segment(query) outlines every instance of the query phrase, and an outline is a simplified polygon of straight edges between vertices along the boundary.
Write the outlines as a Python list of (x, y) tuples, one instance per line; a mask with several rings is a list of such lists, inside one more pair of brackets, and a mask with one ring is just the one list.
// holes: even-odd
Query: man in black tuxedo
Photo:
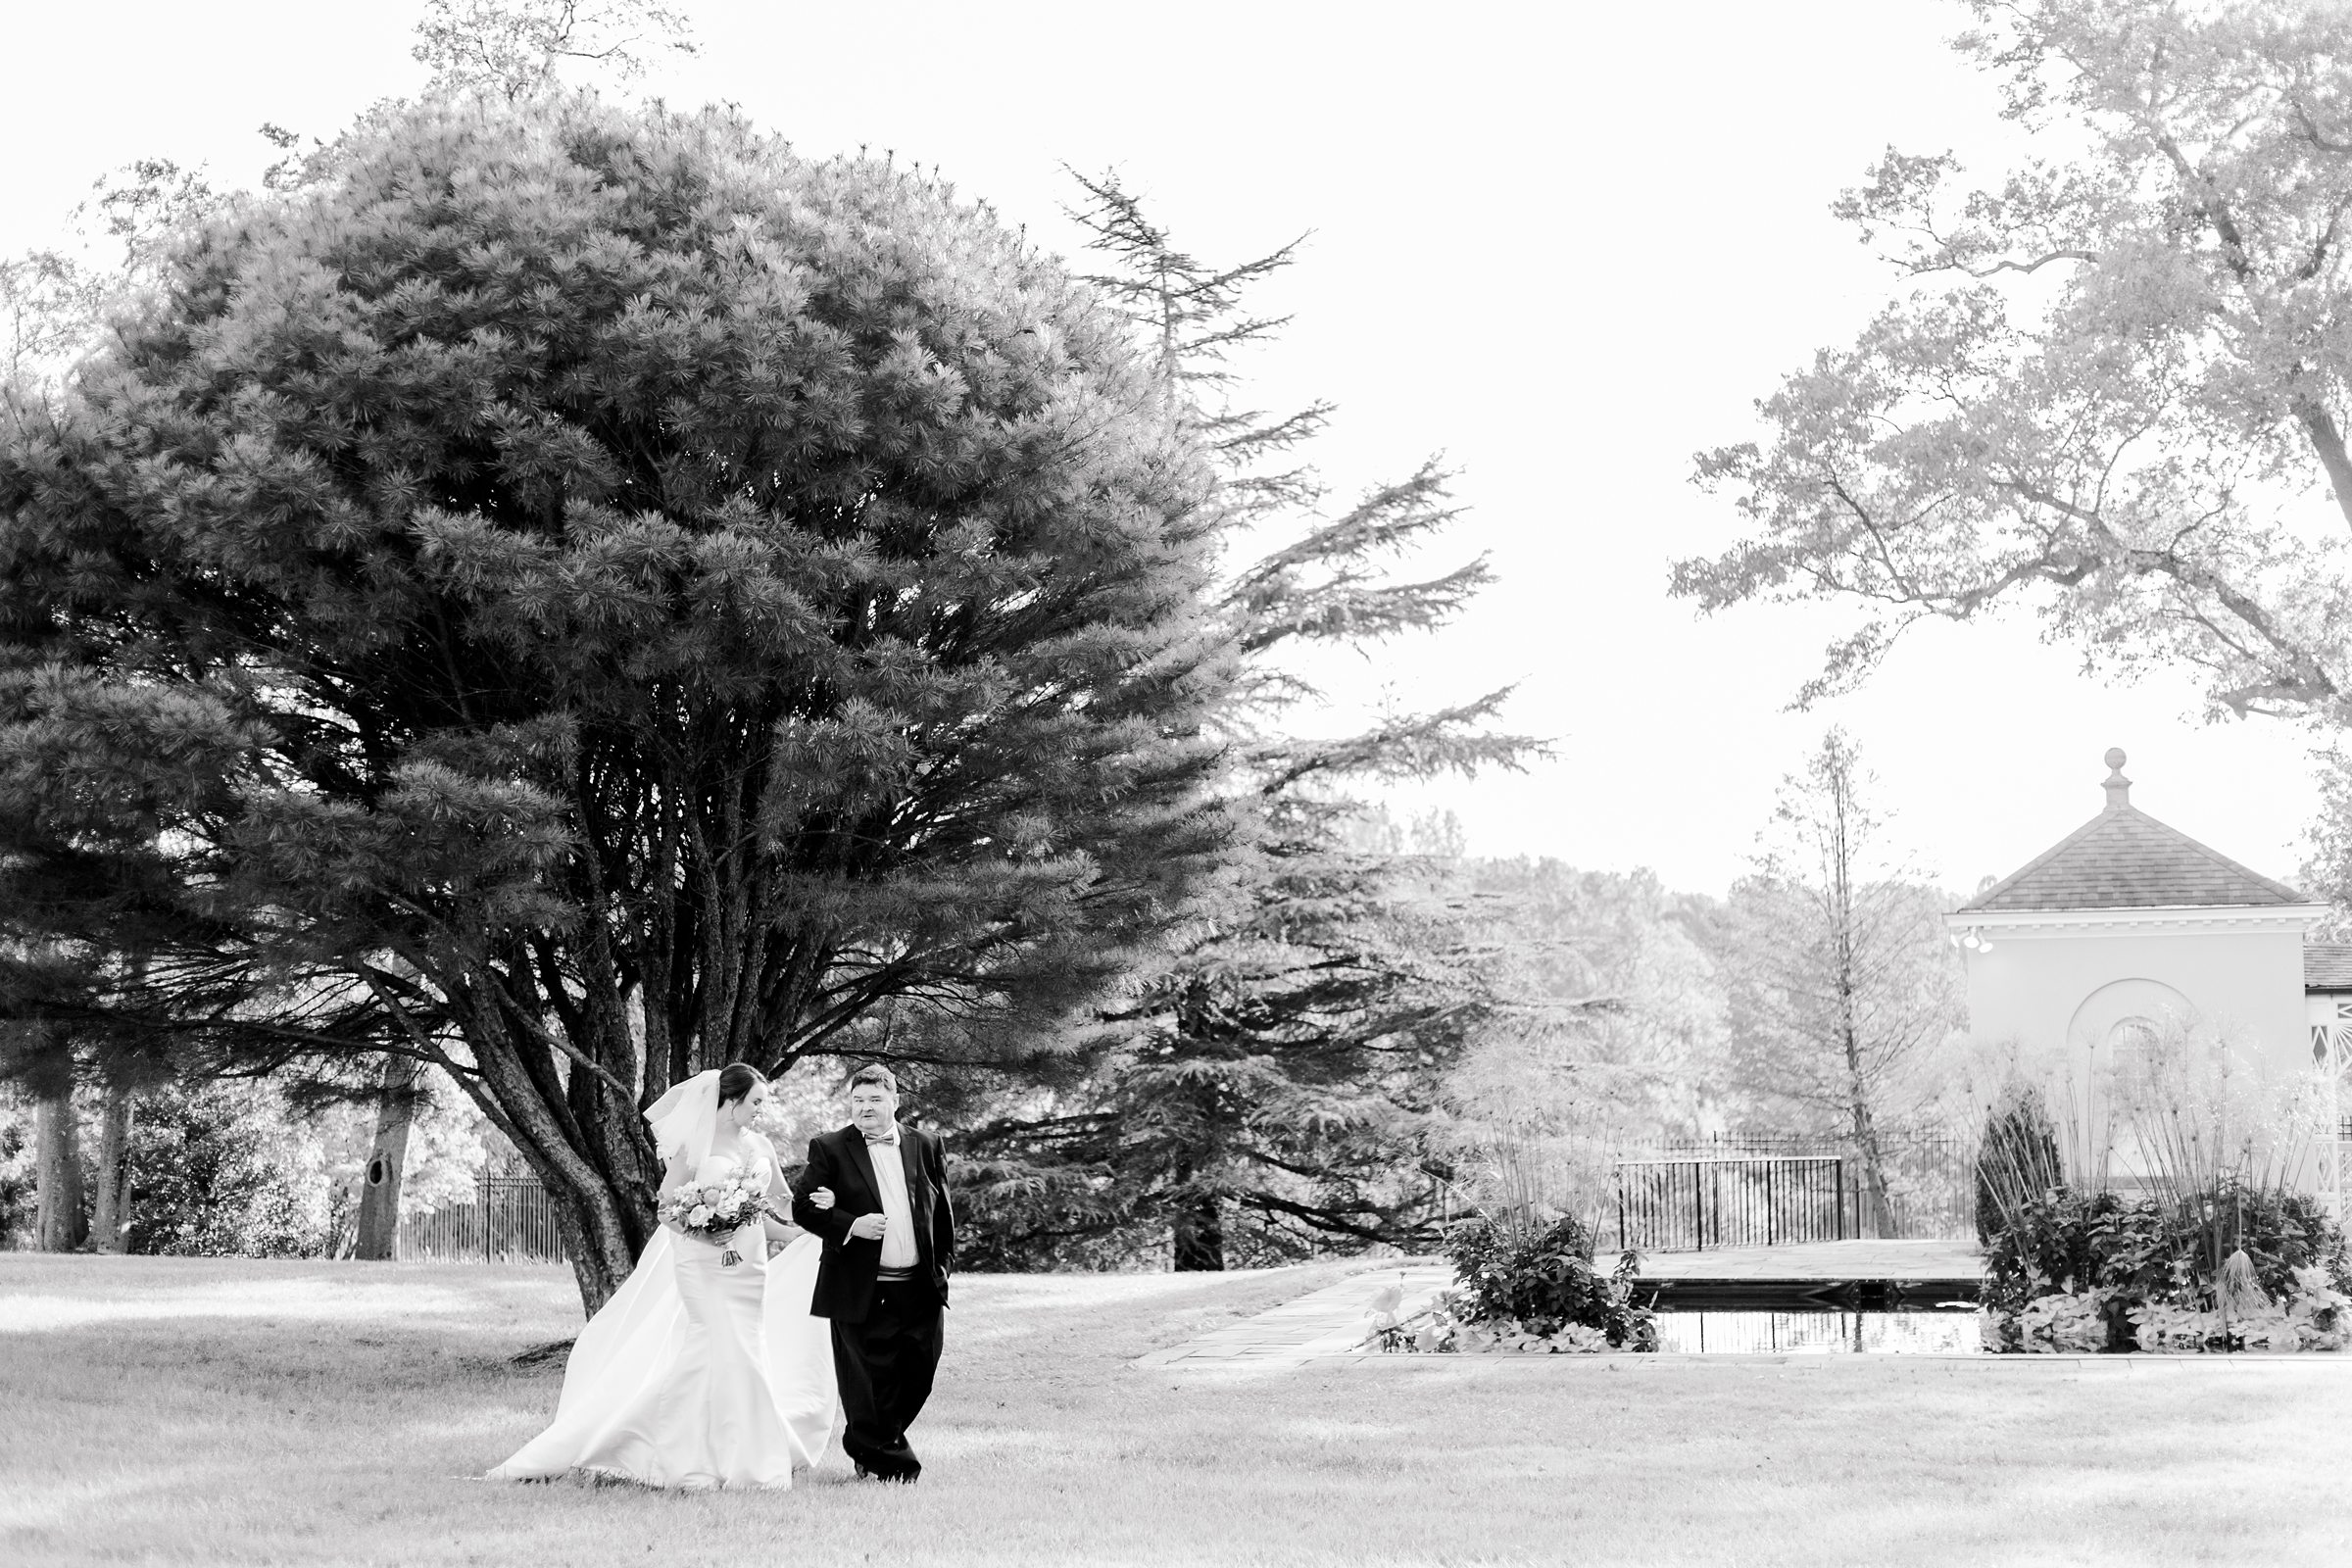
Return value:
[[(850, 1084), (851, 1125), (811, 1140), (807, 1168), (794, 1185), (793, 1218), (824, 1243), (810, 1311), (830, 1320), (834, 1359), (846, 1425), (842, 1443), (860, 1476), (912, 1483), (922, 1470), (906, 1435), (930, 1394), (944, 1343), (943, 1317), (955, 1246), (954, 1219), (946, 1185), (943, 1143), (937, 1136), (899, 1125), (896, 1078), (886, 1067), (871, 1064), (855, 1073)], [(827, 1187), (836, 1199), (830, 1209), (810, 1205), (805, 1194)]]

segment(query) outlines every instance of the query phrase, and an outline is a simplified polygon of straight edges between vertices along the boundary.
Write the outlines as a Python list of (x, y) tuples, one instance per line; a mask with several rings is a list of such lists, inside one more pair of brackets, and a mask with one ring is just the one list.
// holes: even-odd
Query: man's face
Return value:
[(898, 1098), (894, 1091), (882, 1085), (869, 1083), (853, 1086), (850, 1095), (850, 1111), (852, 1122), (870, 1137), (887, 1134), (895, 1118)]

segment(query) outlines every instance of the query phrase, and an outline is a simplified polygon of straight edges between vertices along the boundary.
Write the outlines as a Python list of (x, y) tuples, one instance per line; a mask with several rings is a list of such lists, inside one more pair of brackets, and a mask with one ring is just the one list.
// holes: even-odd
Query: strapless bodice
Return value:
[(705, 1157), (695, 1175), (695, 1182), (704, 1183), (727, 1180), (745, 1168), (764, 1177), (773, 1170), (772, 1154), (759, 1143), (754, 1143), (749, 1159), (726, 1153), (712, 1152)]

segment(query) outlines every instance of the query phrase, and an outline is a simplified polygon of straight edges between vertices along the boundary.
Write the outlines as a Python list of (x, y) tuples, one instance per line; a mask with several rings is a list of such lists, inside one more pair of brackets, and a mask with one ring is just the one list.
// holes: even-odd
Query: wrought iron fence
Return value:
[(403, 1260), (517, 1262), (569, 1260), (552, 1201), (535, 1176), (492, 1175), (486, 1171), (478, 1177), (471, 1199), (404, 1219), (400, 1228), (398, 1253)]
[(1618, 1162), (1618, 1246), (1648, 1251), (1679, 1251), (1843, 1239), (1850, 1227), (1844, 1160), (1839, 1157), (1799, 1155), (1639, 1160)]
[(1798, 1134), (1723, 1134), (1661, 1142), (1652, 1152), (1661, 1157), (1838, 1157), (1844, 1160), (1846, 1230), (1852, 1236), (1879, 1235), (1911, 1239), (1964, 1240), (1975, 1237), (1974, 1148), (1966, 1139), (1946, 1134), (1898, 1134), (1885, 1137), (1881, 1144), (1888, 1189), (1889, 1224), (1883, 1228), (1872, 1226), (1863, 1197), (1863, 1166), (1854, 1150), (1837, 1140)]

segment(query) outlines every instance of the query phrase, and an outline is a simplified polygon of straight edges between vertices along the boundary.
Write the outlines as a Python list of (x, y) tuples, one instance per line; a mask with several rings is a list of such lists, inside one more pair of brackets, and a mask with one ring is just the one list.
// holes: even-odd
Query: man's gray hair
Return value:
[(894, 1073), (887, 1067), (876, 1062), (862, 1067), (851, 1076), (848, 1086), (853, 1091), (862, 1085), (877, 1084), (885, 1088), (895, 1095), (899, 1092), (899, 1085)]

